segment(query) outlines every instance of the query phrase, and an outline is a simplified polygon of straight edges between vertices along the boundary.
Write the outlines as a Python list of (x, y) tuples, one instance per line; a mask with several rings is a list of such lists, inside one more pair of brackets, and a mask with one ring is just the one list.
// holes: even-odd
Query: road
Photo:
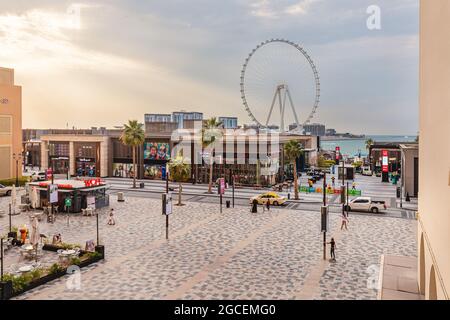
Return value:
[[(144, 182), (144, 188), (132, 189), (132, 179), (108, 178), (104, 180), (110, 185), (109, 194), (115, 194), (118, 192), (123, 192), (125, 196), (144, 198), (151, 198), (160, 199), (162, 193), (165, 192), (166, 181), (150, 180), (138, 180), (138, 187), (140, 182)], [(378, 200), (385, 200), (389, 207), (391, 197), (395, 197), (395, 186), (388, 184), (382, 184), (378, 178), (358, 176), (356, 181), (358, 190), (361, 187), (364, 196), (370, 196)], [(219, 196), (215, 188), (212, 195), (207, 193), (207, 185), (201, 184), (194, 185), (189, 183), (183, 183), (182, 201), (206, 203), (216, 203), (219, 207)], [(320, 208), (322, 204), (323, 198), (323, 194), (306, 194), (302, 193), (299, 200), (288, 200), (285, 207), (292, 210), (309, 212), (314, 211), (320, 212)], [(266, 191), (271, 191), (268, 189), (257, 190), (250, 188), (240, 188), (235, 190), (235, 205), (240, 207), (245, 206), (249, 207), (249, 198)], [(393, 218), (415, 219), (415, 213), (410, 210), (406, 210), (388, 207), (383, 216)], [(340, 197), (336, 195), (327, 195), (327, 203), (329, 204), (331, 213), (338, 214), (342, 212), (342, 207), (340, 204)], [(223, 198), (223, 205), (225, 210), (225, 204), (228, 199), (232, 203), (232, 189), (227, 189)], [(170, 188), (175, 188), (174, 195), (174, 201), (177, 201), (177, 193), (178, 183), (170, 183)], [(369, 213), (361, 212), (352, 212), (352, 215), (380, 216)], [(283, 196), (288, 197), (288, 192), (277, 192)], [(306, 177), (302, 177), (300, 183), (306, 184)], [(316, 186), (322, 185), (319, 181)], [(293, 191), (289, 194), (293, 197)]]

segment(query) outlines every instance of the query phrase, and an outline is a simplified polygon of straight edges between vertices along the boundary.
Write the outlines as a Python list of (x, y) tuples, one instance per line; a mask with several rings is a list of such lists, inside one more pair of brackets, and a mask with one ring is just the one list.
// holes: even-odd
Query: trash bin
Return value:
[(126, 201), (124, 199), (124, 193), (122, 192), (118, 192), (117, 194), (118, 200), (118, 202), (122, 202)]
[(396, 192), (396, 196), (398, 200), (401, 196), (401, 191), (400, 187), (397, 187)]
[(144, 182), (141, 182), (140, 184), (140, 188), (143, 189), (145, 186)]
[(228, 199), (226, 202), (226, 208), (230, 208), (231, 203)]

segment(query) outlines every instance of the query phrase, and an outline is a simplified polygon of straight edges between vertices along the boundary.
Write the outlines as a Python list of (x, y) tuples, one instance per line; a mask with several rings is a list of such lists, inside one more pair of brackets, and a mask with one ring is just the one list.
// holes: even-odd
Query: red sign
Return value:
[(101, 179), (99, 178), (94, 179), (84, 180), (85, 186), (88, 187), (98, 186), (101, 185)]
[(338, 146), (336, 146), (335, 150), (336, 156), (336, 160), (339, 160), (340, 158), (340, 147)]
[(388, 152), (387, 150), (383, 150), (382, 153), (382, 171), (385, 172), (389, 172), (389, 165)]
[(219, 185), (219, 194), (224, 194), (225, 192), (225, 180), (224, 178), (220, 178)]

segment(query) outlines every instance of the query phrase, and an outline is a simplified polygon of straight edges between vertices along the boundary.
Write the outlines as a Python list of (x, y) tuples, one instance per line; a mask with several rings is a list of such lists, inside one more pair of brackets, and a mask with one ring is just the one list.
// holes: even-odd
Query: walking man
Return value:
[(270, 211), (270, 200), (268, 199), (266, 203), (267, 212), (268, 211)]
[(336, 261), (335, 254), (335, 249), (336, 247), (334, 238), (331, 238), (331, 241), (329, 242), (330, 246), (330, 250), (331, 260)]
[(352, 184), (352, 190), (356, 190), (356, 184), (354, 181)]
[(113, 214), (114, 209), (112, 208), (111, 207), (109, 218), (107, 224), (110, 225), (115, 225), (114, 212)]
[(331, 179), (332, 181), (332, 185), (334, 189), (335, 186), (335, 178), (333, 175)]

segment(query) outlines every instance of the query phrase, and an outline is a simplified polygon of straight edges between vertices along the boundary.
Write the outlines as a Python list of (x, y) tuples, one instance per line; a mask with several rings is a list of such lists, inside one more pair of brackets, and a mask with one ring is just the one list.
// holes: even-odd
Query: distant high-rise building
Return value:
[(325, 132), (326, 130), (325, 126), (326, 125), (314, 123), (316, 124), (307, 124), (303, 126), (304, 132), (305, 134), (319, 136), (325, 136)]
[(170, 122), (172, 121), (171, 116), (171, 114), (145, 114), (145, 121), (146, 123), (153, 122)]
[(218, 119), (222, 124), (224, 129), (234, 129), (238, 128), (238, 118), (236, 117), (219, 117)]
[(203, 120), (203, 113), (197, 112), (189, 112), (182, 111), (178, 112), (173, 112), (172, 115), (172, 121), (178, 123), (178, 127), (179, 129), (184, 128), (184, 121), (187, 120)]

